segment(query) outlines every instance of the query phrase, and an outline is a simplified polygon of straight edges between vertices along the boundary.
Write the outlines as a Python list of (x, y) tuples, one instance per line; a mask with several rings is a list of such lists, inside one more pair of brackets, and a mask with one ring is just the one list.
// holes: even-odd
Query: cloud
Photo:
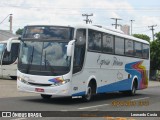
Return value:
[[(141, 15), (144, 13), (139, 11), (135, 10), (134, 6), (129, 3), (129, 0), (120, 0), (122, 1), (114, 0), (62, 0), (6, 0), (1, 0), (0, 3), (1, 10), (0, 13), (0, 21), (2, 21), (8, 14), (12, 13), (13, 15), (13, 27), (14, 31), (27, 25), (32, 24), (61, 24), (84, 23), (84, 21), (85, 17), (82, 17), (82, 14), (85, 13), (89, 14), (92, 13), (95, 15), (89, 18), (93, 20), (93, 24), (100, 24), (108, 26), (115, 22), (111, 19), (109, 19), (114, 17), (124, 19), (120, 21), (119, 20), (120, 24), (130, 24), (129, 20), (134, 18), (135, 22), (134, 23), (140, 26), (143, 25), (150, 25), (150, 23), (159, 23), (159, 19), (156, 17), (151, 17), (153, 18), (148, 17), (147, 13), (144, 14), (146, 15)], [(7, 19), (3, 24), (0, 24), (0, 28), (7, 29), (9, 28), (9, 24)]]

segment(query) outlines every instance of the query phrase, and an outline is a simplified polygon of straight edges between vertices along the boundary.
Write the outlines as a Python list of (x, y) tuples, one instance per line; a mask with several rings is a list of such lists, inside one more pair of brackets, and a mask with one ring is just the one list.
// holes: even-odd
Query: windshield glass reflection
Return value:
[[(65, 72), (69, 71), (70, 65), (70, 59), (66, 54), (67, 47), (65, 46), (69, 43), (65, 42), (40, 42), (28, 41), (24, 41), (23, 43), (22, 41), (20, 56), (19, 61), (21, 69), (23, 69), (25, 68), (28, 74), (34, 71), (42, 71), (46, 73), (47, 71), (52, 73), (49, 74), (57, 73), (55, 72), (62, 71), (60, 72), (65, 71)], [(21, 64), (22, 65), (25, 65), (24, 68), (22, 68)]]

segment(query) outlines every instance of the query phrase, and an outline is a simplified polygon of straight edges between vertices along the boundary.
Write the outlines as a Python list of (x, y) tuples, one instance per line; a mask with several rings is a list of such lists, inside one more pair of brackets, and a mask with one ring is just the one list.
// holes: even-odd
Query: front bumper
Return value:
[[(18, 91), (27, 92), (37, 93), (40, 94), (44, 94), (56, 96), (71, 96), (71, 93), (69, 87), (70, 89), (70, 83), (67, 83), (63, 85), (57, 86), (38, 86), (34, 85), (26, 84), (18, 80), (17, 81), (17, 87)], [(42, 89), (45, 91), (41, 92), (37, 92), (36, 89)]]

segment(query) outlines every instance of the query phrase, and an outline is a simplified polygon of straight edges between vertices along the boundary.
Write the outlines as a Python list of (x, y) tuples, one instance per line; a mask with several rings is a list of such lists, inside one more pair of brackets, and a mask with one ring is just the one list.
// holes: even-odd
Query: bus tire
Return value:
[(83, 100), (87, 102), (91, 101), (91, 100), (93, 97), (94, 94), (95, 96), (96, 92), (96, 86), (97, 88), (96, 81), (95, 80), (91, 80), (87, 88), (87, 90), (86, 95), (82, 96)]
[(53, 96), (51, 95), (41, 94), (41, 97), (44, 99), (49, 99)]
[(136, 94), (137, 86), (137, 84), (135, 80), (134, 81), (132, 87), (132, 89), (128, 92), (130, 96), (131, 95), (132, 96)]
[(92, 98), (92, 88), (90, 84), (88, 85), (90, 86), (88, 86), (86, 95), (85, 95), (82, 97), (85, 102), (87, 102), (91, 100)]

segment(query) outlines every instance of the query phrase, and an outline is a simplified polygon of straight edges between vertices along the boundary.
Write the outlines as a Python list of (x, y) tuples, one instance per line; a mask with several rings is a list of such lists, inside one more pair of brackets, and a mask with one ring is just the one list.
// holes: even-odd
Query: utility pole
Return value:
[(115, 24), (111, 24), (114, 25), (115, 25), (115, 29), (116, 29), (118, 28), (116, 27), (121, 25), (116, 22), (119, 20), (123, 20), (119, 18), (110, 18), (114, 20), (115, 20)]
[(152, 29), (149, 30), (152, 30), (152, 36), (154, 42), (154, 29), (155, 31), (154, 27), (158, 26), (157, 25), (153, 25), (151, 26), (147, 26)]
[(132, 25), (133, 21), (136, 21), (134, 20), (130, 20), (131, 22), (131, 36), (132, 34)]
[(11, 13), (9, 18), (10, 26), (10, 31), (12, 34), (12, 24), (13, 20), (12, 22), (13, 18)]
[(83, 21), (86, 21), (86, 24), (91, 23), (92, 23), (92, 20), (87, 17), (92, 16), (93, 16), (93, 12), (92, 14), (83, 14), (81, 15), (86, 17), (87, 18)]

